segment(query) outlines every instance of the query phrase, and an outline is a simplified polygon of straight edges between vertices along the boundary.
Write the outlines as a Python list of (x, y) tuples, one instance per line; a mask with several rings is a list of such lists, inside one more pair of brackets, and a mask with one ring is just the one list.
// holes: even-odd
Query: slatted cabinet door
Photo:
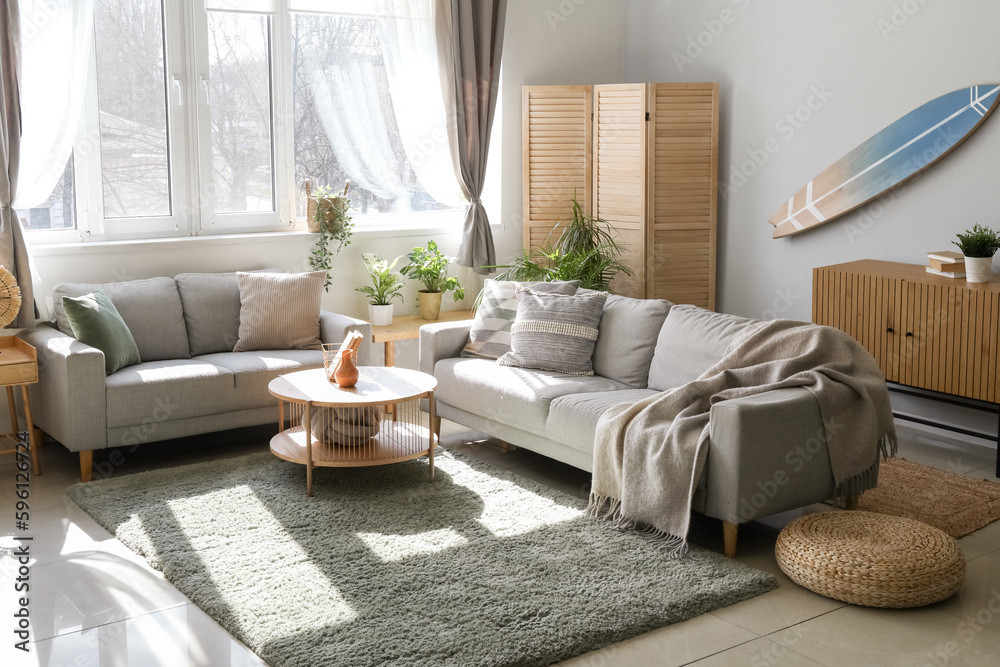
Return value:
[(646, 124), (647, 84), (594, 85), (595, 110), (594, 131), (594, 209), (596, 217), (605, 220), (613, 228), (616, 240), (623, 248), (622, 262), (633, 271), (632, 277), (621, 273), (612, 281), (611, 288), (616, 294), (643, 299), (646, 295), (646, 190), (645, 183), (647, 159)]
[(852, 336), (874, 357), (887, 380), (899, 382), (902, 368), (901, 342), (904, 338), (902, 299), (902, 281), (853, 271), (840, 270), (835, 267), (821, 267), (813, 271), (813, 322), (839, 329)]
[(994, 403), (1000, 402), (1000, 281), (984, 284), (973, 284), (926, 274), (922, 266), (867, 260), (813, 269), (813, 322), (841, 329), (859, 341), (875, 358), (887, 380), (911, 386)]
[(523, 188), (523, 248), (532, 249), (553, 245), (561, 231), (552, 227), (572, 213), (571, 201), (575, 195), (587, 214), (592, 210), (591, 185), (593, 181), (592, 152), (592, 87), (588, 85), (574, 86), (523, 86), (522, 93)]
[(715, 309), (717, 175), (718, 171), (718, 112), (719, 88), (717, 83), (649, 83), (648, 180), (648, 211), (646, 271), (646, 297), (696, 305), (711, 310)]

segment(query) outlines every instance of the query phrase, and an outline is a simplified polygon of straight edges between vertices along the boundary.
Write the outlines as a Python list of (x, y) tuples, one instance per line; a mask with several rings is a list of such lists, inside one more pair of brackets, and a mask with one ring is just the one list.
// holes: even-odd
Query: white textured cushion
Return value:
[(733, 315), (716, 313), (690, 305), (674, 305), (670, 310), (658, 337), (648, 377), (648, 385), (650, 389), (665, 390), (681, 386), (696, 379), (723, 357), (731, 341), (753, 320)]
[(496, 361), (499, 365), (536, 369), (575, 375), (593, 375), (592, 358), (602, 312), (608, 295), (605, 291), (575, 296), (537, 292), (520, 286), (517, 290), (518, 309), (512, 329), (512, 350)]
[(237, 272), (241, 303), (239, 337), (232, 351), (306, 349), (321, 349), (319, 317), (322, 291), (326, 276), (325, 271), (297, 274), (253, 273)]
[(462, 351), (461, 356), (491, 359), (497, 359), (511, 350), (511, 330), (517, 311), (516, 287), (528, 287), (540, 292), (552, 292), (574, 296), (581, 281), (522, 282), (485, 279), (482, 298), (469, 334), (469, 341)]
[(593, 360), (594, 373), (619, 381), (636, 388), (646, 388), (650, 365), (658, 336), (672, 303), (658, 299), (636, 299), (611, 294), (606, 302), (599, 325), (599, 335), (595, 345)]
[(174, 278), (159, 277), (148, 279), (105, 284), (71, 283), (58, 284), (53, 290), (54, 304), (57, 326), (63, 333), (74, 335), (62, 303), (62, 296), (79, 297), (99, 289), (108, 296), (133, 336), (141, 358), (144, 362), (151, 361), (191, 358), (181, 301)]

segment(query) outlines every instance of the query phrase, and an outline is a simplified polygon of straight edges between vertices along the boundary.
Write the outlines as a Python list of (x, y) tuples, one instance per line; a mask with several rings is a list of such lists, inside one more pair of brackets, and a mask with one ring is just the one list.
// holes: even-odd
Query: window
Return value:
[[(64, 239), (68, 229), (90, 240), (176, 236), (233, 232), (287, 230), (306, 214), (304, 182), (340, 189), (349, 178), (354, 221), (360, 225), (447, 210), (423, 188), (404, 151), (382, 56), (381, 31), (372, 1), (250, 0), (95, 0), (91, 57), (76, 147), (48, 200), (20, 213), (26, 229), (40, 231), (32, 240)], [(63, 229), (63, 236), (41, 233)], [(38, 0), (20, 0), (22, 8)]]
[(171, 215), (170, 179), (163, 19), (163, 8), (160, 0), (102, 0), (96, 4), (94, 25), (95, 29), (97, 91), (103, 209), (107, 219)]
[(295, 157), (296, 214), (305, 215), (304, 181), (338, 188), (349, 178), (353, 179), (349, 194), (353, 209), (362, 215), (427, 211), (445, 208), (428, 195), (419, 182), (406, 156), (394, 114), (376, 19), (367, 16), (293, 13), (291, 18), (292, 32), (292, 85)]
[(209, 97), (211, 140), (211, 170), (213, 179), (215, 212), (274, 211), (274, 196), (272, 135), (270, 18), (265, 15), (209, 11), (208, 15)]

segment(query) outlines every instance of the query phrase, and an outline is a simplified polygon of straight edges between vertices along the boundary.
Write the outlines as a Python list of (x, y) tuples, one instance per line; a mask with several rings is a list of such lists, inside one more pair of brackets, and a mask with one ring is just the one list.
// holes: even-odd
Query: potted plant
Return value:
[[(309, 264), (313, 270), (326, 272), (326, 280), (323, 288), (328, 292), (332, 279), (330, 275), (333, 260), (343, 248), (350, 244), (353, 231), (352, 219), (347, 213), (349, 201), (346, 196), (351, 182), (347, 181), (342, 192), (336, 195), (329, 186), (323, 186), (310, 193), (307, 186), (311, 224), (308, 230), (317, 231), (319, 235), (309, 258)], [(330, 248), (333, 242), (337, 244), (335, 248)]]
[(356, 287), (356, 291), (366, 294), (369, 298), (369, 321), (376, 326), (383, 326), (391, 324), (393, 315), (393, 305), (392, 300), (397, 298), (402, 299), (401, 290), (405, 282), (403, 276), (392, 270), (402, 257), (398, 257), (390, 263), (380, 256), (372, 253), (363, 253), (362, 257), (373, 285)]
[(581, 288), (608, 291), (613, 278), (620, 272), (631, 276), (633, 271), (620, 260), (624, 250), (613, 237), (607, 222), (584, 213), (583, 209), (574, 196), (570, 217), (558, 222), (549, 234), (549, 238), (562, 226), (562, 231), (555, 243), (532, 251), (523, 250), (522, 255), (513, 259), (510, 264), (497, 267), (506, 270), (497, 276), (497, 280), (532, 281), (581, 280)]
[(965, 257), (965, 263), (966, 281), (973, 283), (986, 283), (992, 279), (992, 259), (994, 255), (1000, 248), (1000, 235), (995, 230), (976, 224), (972, 229), (956, 235), (959, 240), (953, 242), (962, 252)]
[(422, 319), (435, 320), (439, 317), (442, 295), (450, 291), (454, 292), (453, 297), (456, 302), (464, 298), (464, 290), (456, 277), (448, 275), (448, 266), (456, 261), (456, 258), (445, 255), (439, 251), (436, 241), (428, 241), (426, 248), (416, 247), (406, 256), (410, 263), (401, 269), (402, 274), (420, 281), (424, 285), (424, 289), (418, 291), (418, 300)]

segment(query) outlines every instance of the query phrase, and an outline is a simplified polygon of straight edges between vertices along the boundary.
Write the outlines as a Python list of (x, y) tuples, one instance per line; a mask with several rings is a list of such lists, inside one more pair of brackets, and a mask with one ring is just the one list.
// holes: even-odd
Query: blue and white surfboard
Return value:
[(810, 181), (776, 211), (768, 221), (776, 227), (774, 238), (793, 235), (830, 221), (867, 203), (903, 183), (926, 169), (946, 155), (976, 130), (997, 107), (1000, 96), (1000, 85), (990, 84), (960, 89), (937, 98), (917, 108), (885, 128), (846, 155)]

